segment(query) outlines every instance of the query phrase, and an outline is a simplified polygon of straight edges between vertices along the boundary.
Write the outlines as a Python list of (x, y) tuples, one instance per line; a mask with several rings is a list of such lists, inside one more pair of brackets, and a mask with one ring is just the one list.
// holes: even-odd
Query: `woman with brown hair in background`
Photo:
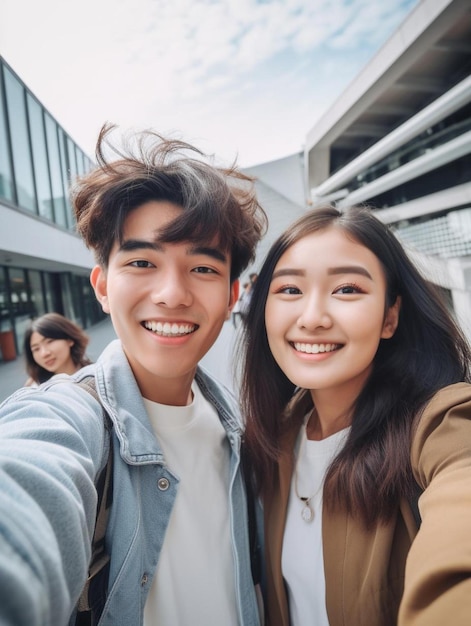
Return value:
[(82, 367), (91, 363), (85, 353), (89, 341), (88, 337), (80, 327), (69, 319), (58, 313), (48, 313), (32, 321), (24, 336), (23, 351), (26, 363), (26, 369), (29, 377), (24, 386), (38, 385), (46, 381), (55, 374), (63, 373), (72, 374)]

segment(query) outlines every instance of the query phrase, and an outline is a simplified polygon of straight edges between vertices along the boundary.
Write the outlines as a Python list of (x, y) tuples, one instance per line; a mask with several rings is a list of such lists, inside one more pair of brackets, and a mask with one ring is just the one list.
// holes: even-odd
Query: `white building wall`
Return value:
[(8, 207), (0, 203), (0, 248), (1, 252), (0, 263), (17, 264), (21, 258), (21, 267), (27, 267), (31, 269), (39, 269), (47, 271), (72, 271), (83, 270), (88, 272), (94, 264), (93, 256), (79, 237), (62, 229), (20, 211)]
[(302, 153), (298, 153), (273, 161), (246, 168), (244, 168), (244, 172), (255, 177), (296, 205), (303, 206), (306, 204), (307, 194), (304, 177), (304, 157)]

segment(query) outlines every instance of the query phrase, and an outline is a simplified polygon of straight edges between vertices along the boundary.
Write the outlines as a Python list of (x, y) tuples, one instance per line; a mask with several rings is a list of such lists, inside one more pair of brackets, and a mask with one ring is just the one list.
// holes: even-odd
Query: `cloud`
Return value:
[[(278, 141), (277, 151), (297, 149), (322, 108), (361, 67), (418, 0), (272, 0), (85, 0), (73, 5), (62, 0), (28, 0), (28, 20), (24, 18), (24, 4), (13, 0), (3, 0), (0, 32), (3, 53), (14, 69), (71, 135), (90, 153), (101, 122), (109, 120), (126, 125), (152, 125), (160, 130), (181, 129), (196, 136), (208, 135), (208, 139), (222, 151), (254, 154), (254, 145), (258, 143), (257, 158), (263, 159)], [(267, 120), (276, 125), (267, 140)]]

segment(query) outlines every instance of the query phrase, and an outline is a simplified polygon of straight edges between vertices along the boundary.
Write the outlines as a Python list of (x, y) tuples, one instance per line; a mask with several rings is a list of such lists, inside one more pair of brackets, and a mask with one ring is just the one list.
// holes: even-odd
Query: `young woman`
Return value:
[[(366, 208), (353, 207), (342, 213), (329, 205), (308, 213), (291, 226), (272, 247), (258, 276), (247, 321), (242, 388), (246, 418), (246, 445), (264, 507), (268, 625), (358, 626), (471, 624), (471, 398), (469, 346), (433, 287), (420, 275), (393, 234)], [(421, 520), (413, 514), (418, 497)]]
[(33, 321), (24, 336), (23, 352), (26, 363), (26, 368), (29, 378), (26, 382), (25, 386), (37, 385), (51, 378), (54, 374), (63, 373), (71, 374), (91, 362), (85, 355), (86, 348), (89, 342), (89, 338), (78, 325), (58, 313), (47, 313)]

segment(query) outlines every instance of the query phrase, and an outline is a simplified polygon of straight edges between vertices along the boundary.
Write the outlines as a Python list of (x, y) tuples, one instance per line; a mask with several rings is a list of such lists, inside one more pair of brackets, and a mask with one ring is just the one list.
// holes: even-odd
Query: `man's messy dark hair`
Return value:
[[(182, 208), (183, 212), (158, 235), (161, 243), (189, 242), (197, 245), (217, 243), (218, 247), (231, 254), (231, 281), (235, 280), (254, 258), (256, 247), (267, 226), (267, 218), (256, 197), (253, 178), (244, 174), (234, 165), (228, 168), (218, 167), (204, 160), (206, 156), (195, 147), (182, 141), (166, 139), (149, 129), (124, 139), (122, 150), (111, 145), (110, 133), (116, 126), (105, 124), (101, 129), (96, 148), (97, 168), (78, 179), (72, 191), (72, 199), (78, 230), (88, 247), (94, 251), (98, 263), (103, 267), (107, 267), (111, 250), (115, 242), (122, 242), (124, 222), (131, 211), (148, 201), (168, 201)], [(111, 159), (104, 156), (107, 148), (111, 151)]]

